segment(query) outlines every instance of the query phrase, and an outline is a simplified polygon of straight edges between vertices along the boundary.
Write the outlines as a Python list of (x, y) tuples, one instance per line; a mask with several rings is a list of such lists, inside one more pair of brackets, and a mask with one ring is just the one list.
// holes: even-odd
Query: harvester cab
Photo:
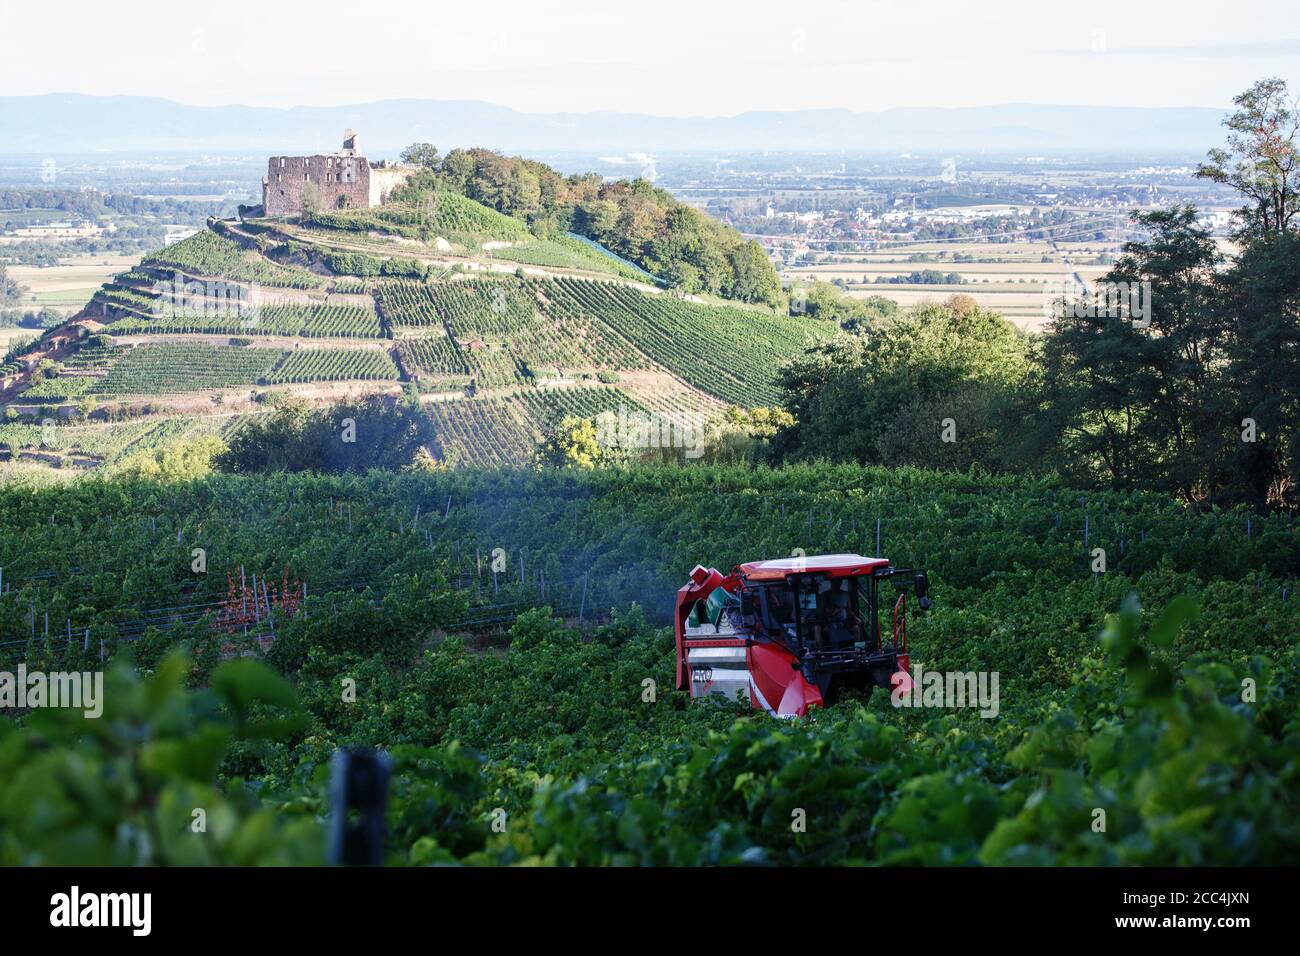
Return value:
[[(780, 716), (803, 716), (810, 707), (832, 702), (844, 687), (869, 692), (874, 685), (890, 689), (893, 674), (910, 671), (907, 643), (907, 591), (914, 593), (920, 611), (929, 608), (928, 581), (924, 572), (892, 567), (887, 559), (841, 554), (752, 562), (738, 566), (728, 575), (698, 565), (691, 573), (690, 582), (679, 590), (674, 618), (677, 654), (676, 688), (689, 689), (693, 699), (712, 695), (748, 700), (752, 707)], [(881, 632), (881, 611), (889, 615), (888, 630)], [(891, 584), (895, 593), (881, 593), (881, 584)]]

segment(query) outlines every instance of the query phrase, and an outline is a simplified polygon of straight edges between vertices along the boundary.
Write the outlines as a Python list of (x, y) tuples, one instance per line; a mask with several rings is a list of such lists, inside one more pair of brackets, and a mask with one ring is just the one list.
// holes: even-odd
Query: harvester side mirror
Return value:
[(914, 587), (920, 610), (925, 611), (931, 606), (931, 602), (928, 597), (928, 576), (923, 572), (916, 574), (914, 581)]

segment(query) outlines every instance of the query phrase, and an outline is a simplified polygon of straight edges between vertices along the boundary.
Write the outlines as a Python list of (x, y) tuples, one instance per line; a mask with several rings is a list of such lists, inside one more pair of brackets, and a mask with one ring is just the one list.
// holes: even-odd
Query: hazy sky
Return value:
[(854, 2), (847, 0), (559, 0), (418, 1), (380, 0), (285, 2), (158, 0), (119, 3), (0, 0), (0, 95), (64, 92), (157, 95), (195, 104), (325, 105), (393, 98), (481, 99), (529, 111), (625, 110), (670, 115), (723, 115), (749, 110), (836, 107), (870, 110), (904, 106), (966, 106), (1008, 102), (1222, 107), (1260, 76), (1281, 75), (1300, 88), (1300, 19), (1295, 0), (1090, 0), (1080, 3), (1009, 0)]

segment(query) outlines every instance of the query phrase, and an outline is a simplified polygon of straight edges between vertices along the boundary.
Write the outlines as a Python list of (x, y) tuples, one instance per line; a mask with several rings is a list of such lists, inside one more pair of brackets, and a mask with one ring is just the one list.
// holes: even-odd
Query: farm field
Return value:
[(517, 229), (515, 223), (503, 228), (492, 227), (463, 231), (436, 232), (419, 224), (417, 215), (408, 226), (402, 220), (411, 214), (392, 208), (379, 215), (372, 212), (319, 214), (304, 225), (274, 224), (275, 232), (326, 248), (339, 248), (381, 256), (403, 256), (448, 265), (473, 263), (506, 272), (510, 264), (583, 274), (612, 276), (654, 284), (654, 276), (581, 237), (565, 234), (541, 240)]
[(308, 217), (307, 224), (313, 227), (364, 234), (374, 231), (418, 240), (428, 243), (440, 237), (449, 242), (467, 248), (478, 248), (484, 241), (530, 241), (532, 237), (524, 224), (451, 191), (441, 189), (425, 195), (424, 200), (418, 203), (395, 202), (375, 209), (320, 212)]
[(275, 348), (227, 345), (228, 339), (205, 340), (192, 337), (162, 341), (144, 341), (140, 344), (85, 347), (63, 363), (63, 374), (37, 382), (21, 393), (21, 402), (55, 404), (78, 401), (86, 396), (100, 399), (188, 393), (250, 386), (345, 381), (396, 380), (400, 373), (384, 348), (342, 348), (314, 347)]
[[(518, 278), (510, 275), (423, 283), (389, 279), (374, 283), (377, 312), (353, 305), (278, 305), (246, 310), (109, 315), (99, 328), (109, 346), (83, 346), (62, 361), (66, 372), (30, 387), (20, 397), (29, 406), (169, 398), (154, 414), (192, 414), (191, 408), (174, 404), (181, 396), (232, 390), (277, 386), (313, 389), (330, 382), (398, 380), (404, 371), (417, 379), (418, 391), (443, 400), (425, 404), (439, 438), (430, 448), (450, 464), (482, 466), (529, 460), (535, 447), (566, 413), (588, 417), (604, 411), (650, 412), (665, 422), (696, 427), (721, 415), (729, 402), (757, 404), (776, 400), (771, 383), (781, 356), (826, 332), (804, 321), (748, 309), (692, 303), (631, 288), (577, 279)], [(101, 459), (95, 431), (66, 431), (64, 454)], [(400, 369), (378, 344), (387, 329), (393, 329)], [(473, 385), (492, 394), (444, 400)], [(596, 374), (614, 374), (621, 386), (599, 385)]]
[(655, 283), (654, 277), (633, 264), (619, 258), (591, 241), (572, 234), (564, 234), (551, 239), (518, 243), (491, 249), (492, 258), (527, 265), (543, 266), (556, 269), (603, 273), (637, 281)]
[(0, 350), (7, 350), (14, 341), (29, 339), (34, 337), (38, 334), (36, 330), (17, 327), (7, 327), (0, 327)]
[(795, 354), (833, 331), (799, 319), (718, 306), (699, 306), (662, 295), (651, 295), (625, 286), (560, 279), (542, 290), (555, 311), (576, 315), (594, 315), (671, 373), (722, 399), (740, 404), (764, 404), (776, 401), (779, 395), (775, 386), (776, 372), (784, 356)]
[(114, 275), (130, 269), (139, 262), (139, 257), (110, 255), (104, 256), (74, 256), (61, 260), (58, 266), (43, 267), (12, 265), (7, 267), (8, 277), (29, 289), (22, 300), (22, 306), (35, 308), (48, 307), (64, 312), (75, 312), (85, 304), (102, 284), (110, 281)]
[(93, 288), (111, 279), (114, 275), (130, 269), (140, 261), (138, 257), (117, 255), (73, 256), (61, 260), (57, 266), (43, 267), (16, 265), (6, 266), (11, 278), (37, 293), (63, 290), (71, 288)]
[[(257, 411), (258, 389), (272, 388), (315, 402), (346, 397), (358, 388), (398, 388), (420, 397), (438, 436), (428, 449), (448, 465), (483, 466), (525, 462), (565, 411), (584, 414), (626, 406), (680, 426), (717, 420), (729, 406), (775, 405), (782, 399), (775, 382), (782, 362), (837, 331), (834, 325), (719, 299), (651, 291), (643, 272), (573, 234), (538, 240), (517, 221), (455, 194), (435, 193), (424, 207), (401, 205), (318, 213), (302, 224), (262, 221), (218, 224), (108, 276), (94, 298), (87, 331), (106, 336), (107, 349), (84, 344), (61, 359), (62, 373), (20, 390), (12, 397), (28, 417), (62, 405), (66, 414), (104, 403), (154, 418), (201, 415), (217, 404), (242, 413)], [(886, 296), (907, 308), (962, 292), (1026, 329), (1040, 327), (1054, 286), (1071, 273), (1088, 280), (1105, 270), (1097, 258), (1114, 250), (1095, 241), (1080, 243), (916, 243), (897, 249), (842, 255), (792, 270), (795, 277), (845, 280), (850, 296)], [(923, 269), (957, 272), (968, 281), (958, 285), (878, 284), (873, 280)], [(466, 261), (459, 267), (413, 263), (412, 256), (448, 263), (447, 243)], [(61, 454), (99, 460), (95, 450), (67, 447)], [(161, 301), (153, 289), (161, 279), (169, 289)], [(220, 296), (233, 294), (239, 302), (233, 309)]]
[[(667, 295), (642, 292), (627, 285), (572, 278), (546, 279), (499, 277), (431, 284), (399, 283), (377, 287), (379, 306), (418, 368), (474, 378), (489, 386), (580, 370), (645, 368), (650, 361), (706, 392), (731, 402), (759, 404), (776, 400), (773, 384), (780, 359), (831, 331), (809, 322), (755, 311), (685, 302)], [(414, 343), (430, 333), (434, 340), (423, 346)]]
[(434, 425), (438, 450), (441, 459), (455, 465), (490, 465), (504, 456), (519, 461), (527, 460), (534, 448), (536, 435), (534, 423), (518, 403), (498, 398), (465, 398), (427, 403), (425, 408)]
[[(0, 801), (0, 860), (206, 863), (225, 853), (242, 862), (322, 862), (322, 777), (312, 772), (341, 744), (383, 745), (396, 761), (385, 861), (391, 864), (1061, 864), (1294, 863), (1299, 856), (1294, 690), (1300, 683), (1300, 605), (1293, 594), (1300, 558), (1293, 516), (1190, 512), (1157, 495), (1078, 491), (1046, 481), (822, 465), (775, 470), (713, 467), (587, 473), (465, 470), (418, 475), (217, 477), (171, 486), (88, 483), (0, 492), (0, 566), (13, 589), (0, 596), (1, 651), (50, 668), (104, 655), (113, 677), (106, 718), (122, 720), (145, 695), (124, 692), (140, 680), (110, 665), (127, 655), (157, 672), (148, 685), (192, 717), (185, 734), (214, 734), (227, 724), (183, 690), (166, 655), (183, 641), (210, 683), (295, 717), (238, 754), (238, 774), (257, 786), (242, 803), (209, 790), (205, 798), (263, 837), (243, 850), (229, 839), (124, 845), (112, 836), (119, 821), (144, 812), (123, 802), (89, 818), (74, 817), (76, 799), (28, 732), (5, 726), (0, 768), (14, 787), (43, 787), (55, 816), (22, 814)], [(996, 714), (965, 708), (897, 709), (883, 692), (848, 698), (794, 722), (686, 701), (674, 688), (672, 637), (662, 626), (673, 593), (696, 562), (720, 567), (794, 551), (875, 553), (878, 526), (881, 554), (930, 572), (934, 608), (908, 622), (913, 668), (1000, 673)], [(230, 626), (245, 574), (268, 584), (270, 619)], [(160, 787), (208, 786), (216, 765), (161, 772)], [(287, 678), (279, 685), (251, 662), (220, 665), (217, 645), (232, 642)], [(346, 675), (358, 680), (358, 703), (340, 711), (336, 687)], [(1106, 574), (1089, 571), (1088, 548), (1102, 544), (1114, 557)], [(1094, 807), (1106, 807), (1112, 825), (1100, 834), (1089, 825)], [(515, 822), (504, 835), (489, 826), (498, 806)], [(190, 570), (194, 546), (211, 555), (205, 575)], [(1255, 704), (1240, 703), (1242, 679), (1256, 681)], [(75, 843), (49, 839), (76, 819)], [(791, 809), (804, 809), (808, 826), (791, 830)]]
[[(900, 248), (850, 254), (836, 253), (826, 255), (827, 261), (787, 268), (784, 273), (795, 279), (814, 279), (844, 283), (849, 294), (860, 298), (880, 296), (906, 308), (959, 293), (972, 296), (981, 307), (997, 311), (1025, 331), (1038, 331), (1045, 323), (1044, 306), (1073, 278), (1093, 283), (1110, 269), (1099, 257), (1118, 255), (1120, 245), (1093, 240), (1080, 242), (940, 243), (913, 243)], [(959, 274), (963, 280), (960, 285), (877, 282), (927, 270)]]
[[(212, 228), (125, 267), (96, 293), (93, 331), (107, 336), (107, 349), (84, 345), (63, 359), (64, 373), (28, 388), (17, 397), (28, 416), (57, 406), (132, 405), (150, 422), (202, 417), (216, 405), (243, 415), (258, 411), (259, 389), (273, 389), (318, 403), (350, 397), (359, 388), (407, 387), (421, 402), (437, 436), (427, 449), (444, 464), (473, 468), (524, 462), (566, 413), (589, 417), (603, 411), (649, 412), (664, 423), (694, 427), (718, 419), (729, 406), (776, 405), (782, 397), (774, 384), (782, 361), (835, 332), (834, 325), (717, 299), (648, 292), (644, 274), (578, 238), (562, 235), (540, 242), (517, 222), (458, 196), (446, 195), (430, 208), (389, 207), (318, 214), (302, 226), (272, 222)], [(846, 280), (850, 296), (885, 296), (907, 307), (963, 292), (1027, 329), (1043, 324), (1045, 299), (1068, 274), (1091, 278), (1105, 270), (1096, 257), (1113, 250), (1097, 242), (1069, 245), (1025, 242), (998, 245), (925, 243), (827, 260), (792, 271), (796, 277)], [(59, 457), (84, 467), (116, 460), (110, 439), (87, 426), (61, 427)], [(417, 267), (415, 277), (385, 273), (384, 262), (414, 255), (446, 260), (448, 241), (457, 255), (476, 256), (467, 269)], [(923, 269), (957, 272), (968, 281), (958, 285), (901, 285), (873, 281)], [(249, 290), (237, 310), (213, 298), (213, 290)], [(160, 303), (152, 290), (159, 279), (178, 281)], [(285, 236), (311, 241), (312, 253), (294, 252)], [(480, 266), (509, 271), (511, 262), (529, 266), (526, 274), (482, 272)], [(43, 451), (27, 435), (21, 445), (24, 460)], [(220, 286), (184, 284), (189, 278), (220, 279)], [(330, 275), (322, 261), (360, 273)], [(190, 433), (161, 430), (180, 442)]]
[(536, 445), (566, 416), (594, 419), (604, 413), (627, 416), (650, 415), (658, 422), (696, 428), (719, 417), (726, 404), (659, 380), (650, 383), (634, 374), (616, 385), (595, 384), (579, 380), (553, 381), (542, 387), (524, 386), (474, 398), (458, 397), (433, 397), (423, 405), (434, 424), (439, 455), (449, 464), (489, 466), (504, 462), (528, 462)]

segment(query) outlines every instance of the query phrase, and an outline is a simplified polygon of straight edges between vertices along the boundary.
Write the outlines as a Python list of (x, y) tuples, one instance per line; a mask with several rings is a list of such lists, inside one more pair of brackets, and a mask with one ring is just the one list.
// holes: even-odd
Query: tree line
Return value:
[(454, 149), (444, 157), (430, 144), (413, 144), (402, 153), (403, 161), (425, 167), (391, 198), (400, 201), (417, 201), (428, 189), (449, 188), (500, 212), (525, 221), (536, 235), (544, 237), (568, 230), (592, 240), (641, 267), (671, 287), (690, 293), (710, 293), (742, 301), (780, 305), (785, 302), (778, 278), (761, 245), (677, 199), (642, 178), (607, 182), (597, 173), (563, 175), (546, 164), (485, 149)]
[(236, 205), (229, 200), (222, 200), (215, 210), (212, 201), (200, 199), (152, 198), (120, 193), (103, 193), (96, 189), (0, 189), (0, 209), (12, 211), (31, 210), (56, 210), (67, 213), (69, 217), (92, 220), (115, 212), (123, 216), (156, 218), (169, 223), (202, 225), (211, 214), (229, 215)]

